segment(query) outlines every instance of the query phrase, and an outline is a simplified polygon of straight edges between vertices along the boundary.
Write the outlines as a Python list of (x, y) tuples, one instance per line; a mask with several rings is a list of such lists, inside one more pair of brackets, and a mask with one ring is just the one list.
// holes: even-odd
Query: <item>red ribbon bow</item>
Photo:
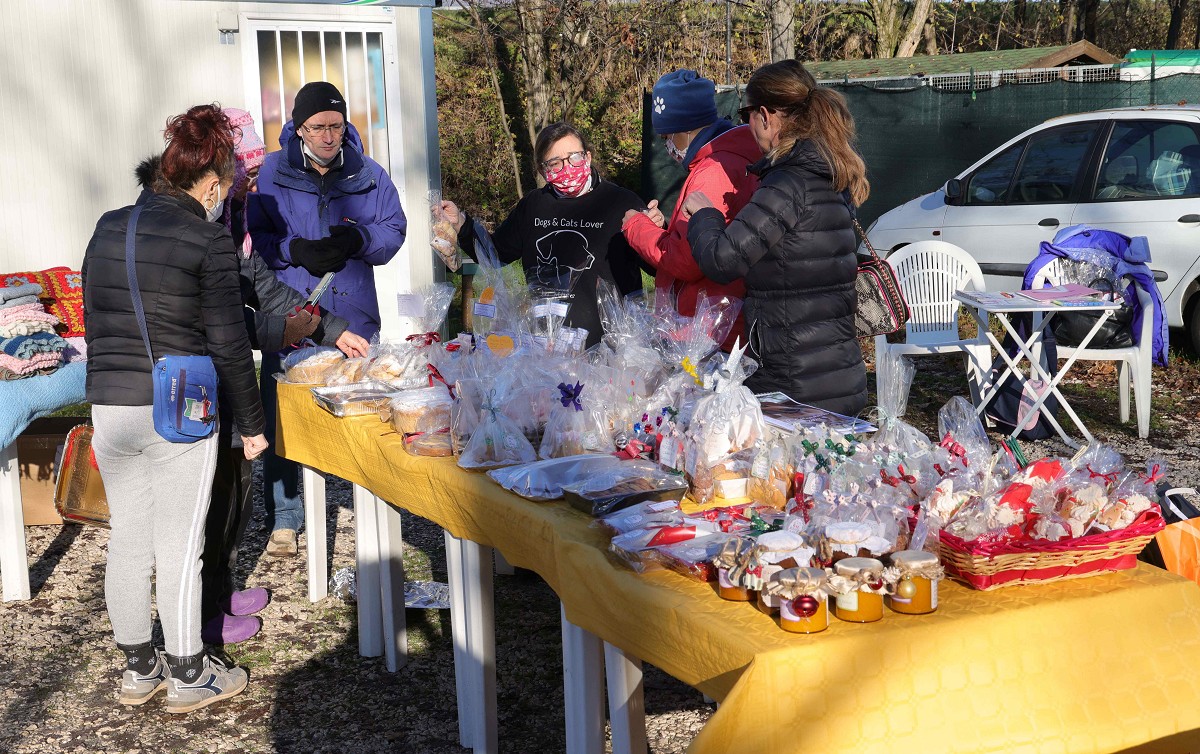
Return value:
[(637, 439), (629, 439), (624, 448), (614, 453), (617, 457), (630, 460), (640, 458), (647, 452), (651, 450), (652, 446)]
[(417, 345), (427, 347), (435, 343), (440, 342), (440, 336), (438, 332), (431, 332), (408, 335), (406, 339), (408, 341), (424, 341), (417, 344)]
[(890, 486), (897, 487), (902, 480), (911, 486), (916, 484), (916, 477), (911, 474), (906, 474), (901, 463), (898, 467), (898, 476), (890, 476), (885, 469), (880, 469), (880, 474), (882, 481)]
[(429, 385), (434, 386), (435, 380), (440, 382), (446, 386), (452, 400), (456, 398), (454, 387), (447, 382), (436, 367), (431, 364), (427, 364), (430, 374), (428, 375)]
[(1109, 486), (1115, 484), (1117, 476), (1117, 472), (1114, 471), (1106, 473), (1096, 472), (1088, 465), (1086, 468), (1089, 474), (1089, 480), (1098, 477), (1104, 479)]
[(965, 467), (968, 465), (966, 450), (961, 444), (955, 441), (950, 433), (947, 431), (939, 443), (939, 446), (947, 449), (951, 456), (959, 459)]
[(1156, 463), (1151, 467), (1150, 472), (1146, 479), (1147, 483), (1155, 483), (1164, 477), (1165, 473), (1162, 469), (1161, 464)]

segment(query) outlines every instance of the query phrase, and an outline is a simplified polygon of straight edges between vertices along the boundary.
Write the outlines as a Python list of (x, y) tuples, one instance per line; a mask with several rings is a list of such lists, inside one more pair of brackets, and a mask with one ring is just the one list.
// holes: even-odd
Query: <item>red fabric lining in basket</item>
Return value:
[[(1003, 542), (965, 542), (960, 538), (945, 532), (940, 535), (942, 547), (974, 557), (992, 558), (1003, 555), (1025, 555), (1052, 554), (1072, 551), (1103, 550), (1111, 544), (1141, 536), (1151, 536), (1164, 528), (1165, 524), (1159, 509), (1156, 505), (1140, 514), (1130, 526), (1122, 529), (1053, 542), (1046, 540), (1026, 540)], [(1072, 565), (1056, 565), (1040, 568), (1013, 569), (990, 574), (963, 572), (953, 563), (943, 558), (944, 564), (949, 571), (975, 588), (982, 590), (993, 588), (1015, 581), (1046, 581), (1101, 572), (1109, 572), (1133, 568), (1136, 563), (1136, 552)]]

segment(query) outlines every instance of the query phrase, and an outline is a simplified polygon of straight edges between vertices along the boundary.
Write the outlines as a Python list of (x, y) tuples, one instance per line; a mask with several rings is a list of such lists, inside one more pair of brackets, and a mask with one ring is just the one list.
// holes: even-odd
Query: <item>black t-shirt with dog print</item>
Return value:
[[(506, 264), (520, 260), (530, 284), (542, 279), (548, 283), (560, 283), (574, 277), (571, 300), (565, 322), (568, 326), (588, 329), (587, 347), (597, 344), (603, 333), (596, 300), (597, 280), (601, 278), (615, 284), (622, 295), (641, 290), (641, 258), (628, 244), (621, 230), (625, 211), (645, 209), (645, 205), (636, 194), (600, 177), (593, 171), (593, 189), (578, 197), (561, 197), (548, 185), (525, 195), (492, 236), (500, 261)], [(467, 222), (459, 239), (461, 246), (470, 254), (473, 250), (474, 236), (471, 222)]]

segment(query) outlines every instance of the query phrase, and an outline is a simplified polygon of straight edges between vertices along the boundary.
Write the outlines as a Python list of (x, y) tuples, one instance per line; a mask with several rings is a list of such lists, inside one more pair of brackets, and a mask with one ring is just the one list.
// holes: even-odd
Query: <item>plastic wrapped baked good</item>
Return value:
[(453, 455), (453, 450), (449, 430), (445, 429), (432, 432), (421, 432), (404, 436), (404, 447), (407, 452), (415, 456), (446, 457)]
[(354, 384), (366, 380), (366, 369), (369, 362), (368, 358), (347, 358), (336, 364), (326, 373), (325, 379), (328, 386), (334, 386)]
[(610, 468), (593, 470), (562, 485), (564, 497), (572, 506), (594, 516), (604, 516), (642, 502), (653, 501), (680, 501), (686, 491), (687, 484), (681, 475), (669, 473), (656, 463), (637, 459), (621, 461)]
[(480, 405), (480, 420), (458, 459), (459, 466), (470, 469), (487, 469), (523, 463), (529, 463), (537, 459), (537, 453), (519, 427), (503, 413), (495, 388), (489, 388)]
[(337, 348), (323, 347), (299, 348), (283, 360), (283, 381), (295, 384), (324, 385), (330, 371), (346, 358)]
[(451, 420), (451, 409), (452, 401), (446, 388), (440, 385), (434, 387), (403, 391), (394, 395), (387, 406), (380, 411), (381, 419), (390, 423), (395, 431), (401, 434), (428, 433), (444, 430), (449, 431)]

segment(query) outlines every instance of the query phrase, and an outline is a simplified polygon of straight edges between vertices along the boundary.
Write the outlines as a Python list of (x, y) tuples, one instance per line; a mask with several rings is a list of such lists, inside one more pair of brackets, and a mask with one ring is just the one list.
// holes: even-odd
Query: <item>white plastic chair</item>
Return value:
[[(1132, 372), (1133, 391), (1136, 411), (1139, 438), (1148, 438), (1151, 400), (1154, 305), (1152, 297), (1135, 281), (1135, 288), (1143, 313), (1140, 336), (1135, 345), (1121, 348), (1089, 348), (1081, 349), (1058, 344), (1057, 348), (1059, 359), (1074, 358), (1091, 361), (1119, 361), (1118, 383), (1120, 419), (1123, 424), (1129, 422), (1129, 404), (1130, 376)], [(1057, 285), (1061, 283), (1062, 271), (1060, 261), (1056, 259), (1047, 263), (1034, 278), (1032, 287), (1037, 290), (1046, 284)]]
[(961, 303), (953, 297), (956, 291), (972, 289), (978, 291), (986, 290), (983, 275), (976, 261), (959, 247), (943, 241), (930, 240), (911, 243), (886, 258), (896, 272), (899, 284), (909, 306), (911, 315), (905, 330), (905, 343), (888, 343), (886, 336), (875, 336), (877, 388), (881, 393), (888, 380), (891, 366), (901, 356), (937, 355), (958, 352), (966, 354), (968, 383), (973, 403), (979, 405), (984, 378), (991, 365), (991, 347), (984, 334), (971, 338), (962, 338), (958, 322)]

